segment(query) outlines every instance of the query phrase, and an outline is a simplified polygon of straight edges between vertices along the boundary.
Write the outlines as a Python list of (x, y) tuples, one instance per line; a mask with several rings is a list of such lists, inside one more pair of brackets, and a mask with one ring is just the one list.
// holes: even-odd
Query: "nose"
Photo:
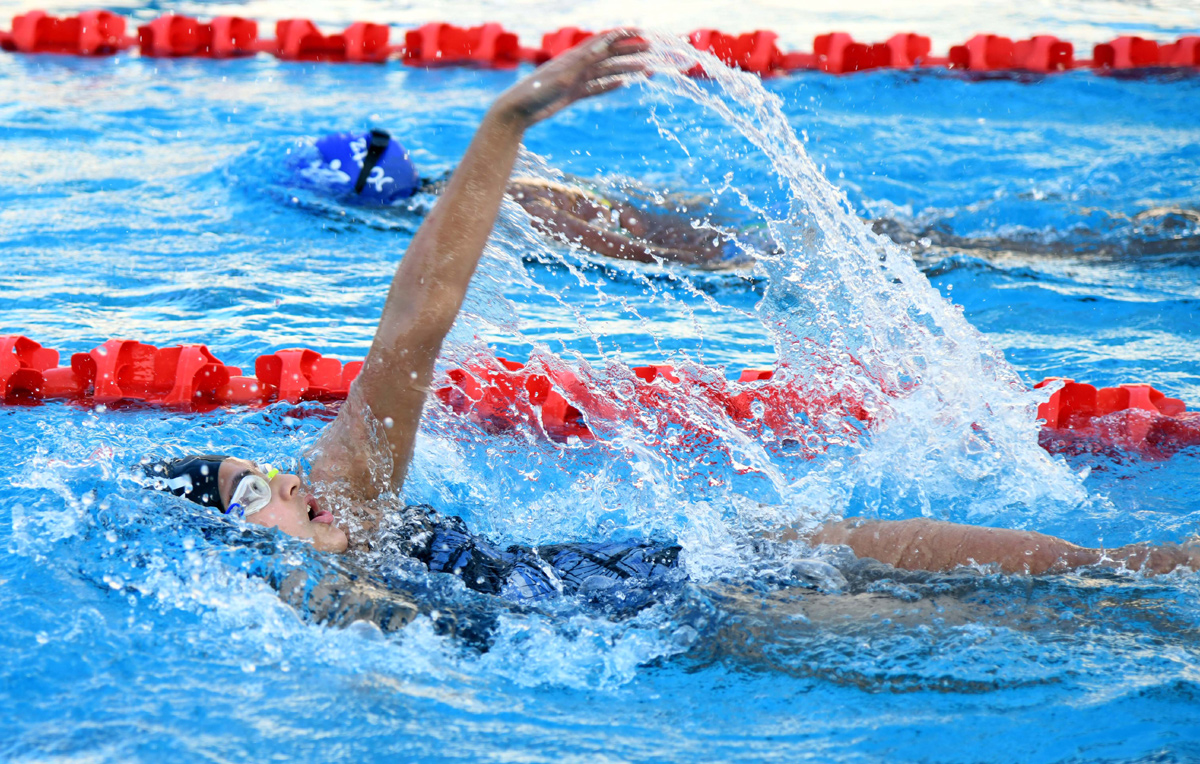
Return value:
[(272, 483), (272, 489), (283, 501), (288, 501), (294, 498), (297, 494), (302, 484), (300, 478), (293, 474), (281, 473), (275, 477)]

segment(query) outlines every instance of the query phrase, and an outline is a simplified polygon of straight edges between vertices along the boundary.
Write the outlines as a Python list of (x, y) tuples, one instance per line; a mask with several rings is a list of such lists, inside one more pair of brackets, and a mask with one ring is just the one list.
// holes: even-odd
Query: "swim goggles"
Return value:
[(270, 503), (271, 497), (270, 481), (274, 479), (280, 472), (276, 469), (270, 469), (265, 478), (261, 475), (249, 474), (242, 478), (235, 489), (228, 506), (223, 513), (230, 514), (236, 510), (239, 517), (246, 517), (255, 514), (263, 509)]

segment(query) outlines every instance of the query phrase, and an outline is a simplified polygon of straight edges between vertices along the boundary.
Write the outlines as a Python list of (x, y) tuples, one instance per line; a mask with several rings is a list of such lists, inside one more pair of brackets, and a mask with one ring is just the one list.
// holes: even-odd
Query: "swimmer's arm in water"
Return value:
[(646, 263), (671, 262), (706, 268), (730, 267), (720, 237), (698, 235), (693, 223), (677, 216), (650, 212), (619, 200), (606, 199), (584, 189), (538, 178), (521, 178), (510, 182), (508, 194), (531, 216), (533, 227), (548, 236), (610, 258)]
[[(581, 99), (607, 92), (623, 84), (622, 76), (642, 69), (627, 57), (647, 48), (628, 31), (616, 31), (596, 38), (547, 63), (503, 94), (488, 112), (442, 196), (415, 235), (394, 276), (379, 325), (362, 370), (338, 416), (318, 444), (311, 471), (312, 480), (337, 482), (363, 498), (374, 498), (381, 490), (400, 489), (406, 474), (424, 401), (432, 381), (435, 359), (459, 311), (493, 225), (526, 128)], [(390, 479), (382, 482), (373, 474), (371, 436), (382, 436), (390, 453)], [(383, 430), (371, 434), (369, 413)]]
[(1049, 535), (1034, 532), (974, 526), (920, 519), (897, 521), (850, 520), (824, 524), (809, 539), (811, 544), (847, 545), (858, 557), (869, 557), (905, 570), (948, 571), (958, 567), (977, 565), (996, 565), (1003, 573), (1034, 575), (1065, 572), (1088, 566), (1121, 567), (1157, 574), (1167, 573), (1180, 566), (1200, 570), (1200, 543), (1153, 546), (1146, 544), (1135, 544), (1108, 550), (1086, 548)]
[(612, 258), (647, 263), (651, 263), (657, 260), (680, 260), (674, 254), (616, 231), (599, 227), (582, 218), (543, 199), (519, 200), (532, 219), (533, 225), (541, 232), (570, 244), (575, 244), (600, 255)]
[(667, 247), (613, 230), (598, 226), (544, 199), (536, 198), (517, 200), (530, 215), (535, 228), (548, 235), (559, 239), (569, 244), (575, 244), (600, 255), (616, 259), (647, 263), (660, 261), (675, 262), (691, 265), (703, 265), (720, 259), (721, 253), (716, 249), (684, 249)]

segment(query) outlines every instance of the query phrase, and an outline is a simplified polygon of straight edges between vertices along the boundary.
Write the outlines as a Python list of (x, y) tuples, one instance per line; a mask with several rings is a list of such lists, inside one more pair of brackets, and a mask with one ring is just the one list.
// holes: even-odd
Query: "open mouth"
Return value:
[(333, 524), (334, 518), (332, 513), (321, 508), (314, 496), (307, 496), (307, 502), (309, 509), (309, 520), (312, 522), (327, 524)]

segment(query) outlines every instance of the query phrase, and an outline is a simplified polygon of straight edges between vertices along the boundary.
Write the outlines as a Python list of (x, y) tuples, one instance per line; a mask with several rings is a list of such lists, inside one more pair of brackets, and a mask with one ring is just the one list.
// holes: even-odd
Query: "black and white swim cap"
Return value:
[(230, 457), (226, 455), (214, 454), (205, 454), (160, 461), (145, 465), (144, 470), (154, 481), (153, 487), (188, 499), (199, 504), (223, 510), (219, 489), (218, 476), (221, 463)]

